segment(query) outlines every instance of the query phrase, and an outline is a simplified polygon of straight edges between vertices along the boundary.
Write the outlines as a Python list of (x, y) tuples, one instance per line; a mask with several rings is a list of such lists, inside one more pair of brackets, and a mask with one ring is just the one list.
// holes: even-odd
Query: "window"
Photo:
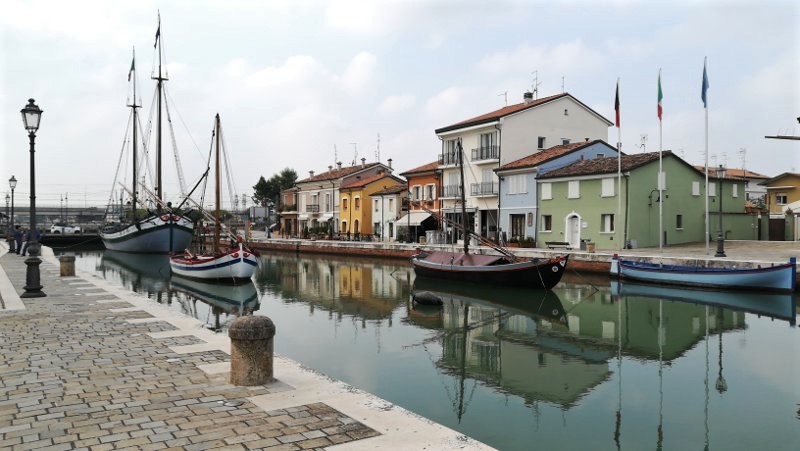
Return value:
[(566, 145), (570, 144), (570, 139), (567, 138), (563, 138), (561, 139), (562, 145)]
[(568, 198), (572, 199), (581, 197), (580, 196), (580, 182), (578, 181), (569, 181), (568, 184)]
[(413, 200), (418, 201), (421, 199), (421, 186), (416, 184), (413, 188), (412, 194)]
[(431, 201), (435, 199), (435, 185), (431, 184), (425, 186), (425, 200), (427, 200)]
[(374, 202), (374, 211), (377, 212), (379, 211), (379, 203), (378, 199), (375, 199)]
[(511, 238), (519, 238), (525, 236), (525, 214), (510, 214), (511, 232)]
[(542, 183), (541, 186), (541, 199), (544, 200), (548, 200), (552, 199), (552, 184), (550, 183)]
[(716, 195), (716, 183), (714, 182), (709, 182), (708, 187), (708, 196), (711, 197), (715, 197)]
[(394, 212), (394, 208), (393, 203), (394, 205), (394, 200), (393, 198), (389, 198), (388, 201), (388, 211), (389, 213), (393, 213)]
[(332, 211), (331, 204), (331, 195), (330, 193), (326, 193), (325, 196), (325, 211)]
[(545, 148), (546, 138), (541, 136), (539, 136), (537, 141), (537, 145), (538, 149), (543, 149)]
[(342, 208), (345, 210), (349, 209), (348, 208), (348, 200), (347, 198), (343, 198), (342, 201)]
[(480, 135), (480, 147), (483, 149), (492, 149), (496, 144), (496, 134), (493, 132), (489, 133), (484, 133)]
[(738, 196), (738, 186), (737, 184), (733, 184), (732, 187), (732, 197), (737, 198)]
[(614, 232), (614, 214), (601, 214), (601, 232), (610, 233)]
[(354, 208), (355, 210), (359, 210), (360, 206), (360, 199), (361, 198), (358, 197), (354, 198)]
[(698, 181), (693, 181), (691, 188), (693, 197), (694, 196), (699, 196), (700, 194), (700, 182)]
[(542, 215), (542, 231), (552, 231), (552, 215)]
[(443, 161), (442, 163), (446, 165), (451, 164), (458, 164), (457, 145), (456, 146), (457, 140), (452, 139), (444, 142), (444, 150)]
[(788, 197), (786, 193), (777, 193), (775, 197), (777, 206), (778, 205), (786, 205), (788, 202)]
[(604, 153), (597, 153), (596, 155), (596, 159), (601, 159), (605, 157)]
[(676, 229), (683, 229), (683, 219), (681, 214), (677, 214), (676, 217)]
[(516, 175), (507, 176), (505, 180), (508, 180), (508, 194), (523, 194), (527, 193), (526, 178), (525, 174), (518, 174)]
[(612, 178), (603, 178), (601, 185), (601, 197), (613, 197), (615, 193), (615, 180)]

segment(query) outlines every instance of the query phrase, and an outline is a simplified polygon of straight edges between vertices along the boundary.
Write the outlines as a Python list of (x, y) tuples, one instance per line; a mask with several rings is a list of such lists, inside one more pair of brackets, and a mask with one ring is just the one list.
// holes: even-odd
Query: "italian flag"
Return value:
[(662, 119), (662, 103), (663, 95), (661, 85), (661, 70), (659, 70), (658, 81), (658, 94), (657, 113), (659, 121), (663, 120)]

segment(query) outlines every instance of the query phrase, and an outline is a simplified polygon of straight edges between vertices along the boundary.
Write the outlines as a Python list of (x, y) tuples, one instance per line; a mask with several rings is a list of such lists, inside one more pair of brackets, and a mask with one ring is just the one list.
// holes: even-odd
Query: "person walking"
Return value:
[(16, 247), (14, 250), (15, 253), (19, 255), (21, 250), (23, 239), (23, 232), (19, 225), (16, 225), (15, 228), (14, 235), (14, 239), (16, 243)]

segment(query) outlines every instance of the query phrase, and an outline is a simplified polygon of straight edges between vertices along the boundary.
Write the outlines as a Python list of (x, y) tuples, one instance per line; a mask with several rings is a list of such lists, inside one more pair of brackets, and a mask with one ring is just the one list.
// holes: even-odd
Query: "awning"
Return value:
[(397, 227), (410, 225), (411, 226), (420, 226), (422, 222), (429, 218), (431, 215), (426, 212), (411, 212), (393, 221)]
[(298, 217), (299, 220), (307, 220), (309, 219), (309, 215), (307, 214), (300, 214)]
[(323, 222), (327, 221), (333, 218), (333, 214), (331, 213), (324, 213), (326, 214), (322, 214), (318, 221)]

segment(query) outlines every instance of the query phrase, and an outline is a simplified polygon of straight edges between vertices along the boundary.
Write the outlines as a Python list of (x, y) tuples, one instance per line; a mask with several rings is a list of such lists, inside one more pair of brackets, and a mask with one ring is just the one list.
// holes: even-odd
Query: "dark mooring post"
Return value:
[(234, 320), (229, 328), (228, 333), (231, 343), (231, 360), (230, 383), (234, 385), (245, 386), (263, 385), (273, 380), (273, 358), (275, 327), (271, 319), (265, 316), (240, 316)]

